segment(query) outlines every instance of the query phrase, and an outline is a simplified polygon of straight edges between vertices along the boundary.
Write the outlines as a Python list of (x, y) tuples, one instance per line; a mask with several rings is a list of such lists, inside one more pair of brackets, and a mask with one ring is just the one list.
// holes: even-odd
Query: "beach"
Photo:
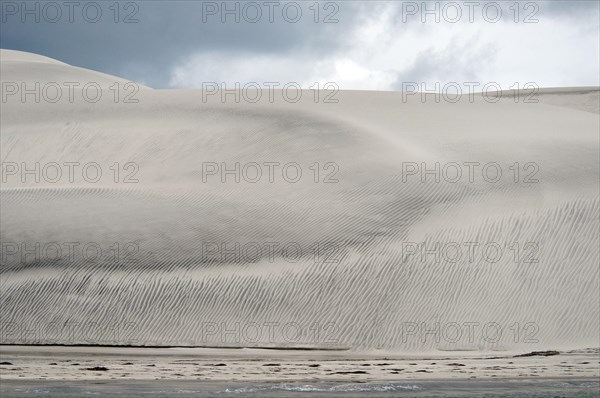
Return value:
[(331, 352), (292, 350), (183, 348), (56, 347), (1, 346), (1, 362), (8, 362), (13, 365), (2, 365), (2, 380), (46, 380), (50, 381), (115, 380), (122, 378), (141, 381), (166, 379), (177, 380), (193, 380), (210, 382), (254, 380), (268, 382), (382, 382), (441, 379), (447, 380), (492, 379), (496, 378), (513, 380), (536, 378), (562, 379), (600, 378), (600, 355), (598, 349), (580, 350), (555, 354), (551, 352), (528, 356), (517, 356), (522, 354), (493, 353), (436, 353), (406, 356), (372, 352), (358, 353), (339, 351)]
[(402, 396), (474, 396), (484, 393), (488, 396), (528, 396), (543, 397), (558, 393), (566, 397), (596, 397), (600, 387), (600, 356), (597, 348), (560, 353), (541, 353), (527, 356), (509, 355), (505, 353), (441, 354), (406, 356), (378, 353), (320, 352), (293, 350), (182, 348), (48, 347), (2, 346), (0, 352), (3, 397), (27, 397), (35, 395), (75, 397), (96, 393), (135, 397), (150, 394), (154, 396), (193, 396), (198, 397), (239, 395), (260, 397), (275, 394), (279, 396)]

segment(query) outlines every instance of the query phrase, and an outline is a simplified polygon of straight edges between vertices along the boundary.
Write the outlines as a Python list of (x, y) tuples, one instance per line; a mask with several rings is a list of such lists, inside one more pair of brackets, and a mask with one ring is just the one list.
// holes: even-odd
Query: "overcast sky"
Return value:
[[(401, 90), (404, 82), (426, 82), (429, 87), (450, 82), (497, 82), (504, 88), (533, 81), (540, 87), (600, 85), (600, 14), (598, 1), (524, 1), (515, 6), (513, 1), (483, 2), (458, 1), (454, 2), (346, 1), (247, 2), (155, 1), (121, 2), (116, 8), (113, 1), (77, 1), (69, 6), (62, 0), (54, 2), (12, 1), (3, 0), (0, 34), (0, 47), (42, 54), (70, 64), (124, 77), (157, 88), (184, 87), (201, 87), (203, 82), (226, 82), (230, 87), (236, 83), (296, 82), (308, 88), (315, 83), (335, 82), (341, 89)], [(425, 7), (433, 12), (425, 15)]]

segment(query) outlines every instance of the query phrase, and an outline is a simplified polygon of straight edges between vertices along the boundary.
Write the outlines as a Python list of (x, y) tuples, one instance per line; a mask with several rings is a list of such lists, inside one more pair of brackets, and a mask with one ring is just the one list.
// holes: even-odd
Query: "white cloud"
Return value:
[(230, 86), (237, 82), (243, 84), (249, 82), (296, 82), (307, 88), (316, 83), (336, 82), (341, 89), (398, 90), (400, 81), (421, 79), (429, 84), (468, 81), (497, 82), (505, 89), (516, 83), (536, 82), (540, 87), (564, 86), (599, 85), (599, 26), (597, 17), (592, 13), (586, 19), (562, 18), (543, 14), (538, 16), (539, 23), (514, 23), (510, 19), (493, 24), (479, 18), (474, 24), (464, 20), (458, 23), (402, 23), (398, 16), (398, 3), (383, 3), (377, 7), (361, 7), (363, 14), (355, 28), (339, 38), (339, 48), (327, 55), (312, 53), (310, 49), (273, 54), (216, 53), (200, 52), (191, 56), (185, 63), (173, 69), (170, 82), (173, 87), (200, 87), (203, 82), (225, 82)]

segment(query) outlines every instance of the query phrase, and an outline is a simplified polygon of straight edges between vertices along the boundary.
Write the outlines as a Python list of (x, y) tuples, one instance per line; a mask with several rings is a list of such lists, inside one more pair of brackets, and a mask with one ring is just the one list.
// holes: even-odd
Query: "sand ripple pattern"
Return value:
[[(525, 111), (520, 104), (404, 104), (393, 94), (343, 93), (340, 104), (199, 104), (200, 93), (146, 91), (140, 104), (129, 108), (115, 104), (74, 104), (49, 110), (38, 105), (7, 104), (2, 114), (1, 162), (97, 162), (107, 169), (114, 162), (134, 162), (139, 168), (137, 183), (38, 183), (13, 180), (3, 183), (0, 192), (2, 263), (0, 270), (1, 343), (171, 346), (291, 347), (421, 352), (439, 350), (495, 350), (582, 347), (598, 345), (599, 288), (598, 118), (593, 113), (537, 103)], [(507, 170), (513, 161), (538, 163), (538, 184), (515, 183), (510, 177), (494, 184), (483, 181), (438, 182), (403, 176), (403, 162), (496, 162)], [(274, 182), (222, 182), (218, 176), (202, 180), (202, 163), (297, 162), (305, 174), (296, 184), (277, 177)], [(94, 243), (105, 251), (92, 262), (81, 256), (15, 256), (10, 249), (67, 242)], [(290, 260), (289, 253), (264, 251), (249, 260), (248, 256), (206, 255), (206, 242), (246, 245), (293, 244), (301, 253)], [(336, 183), (314, 182), (311, 165), (337, 164)], [(501, 257), (483, 257), (481, 248), (492, 244)], [(466, 244), (478, 243), (473, 259), (466, 253)], [(415, 247), (440, 248), (431, 252), (409, 251)], [(326, 245), (333, 250), (326, 254), (314, 248)], [(116, 246), (133, 252), (113, 253)]]

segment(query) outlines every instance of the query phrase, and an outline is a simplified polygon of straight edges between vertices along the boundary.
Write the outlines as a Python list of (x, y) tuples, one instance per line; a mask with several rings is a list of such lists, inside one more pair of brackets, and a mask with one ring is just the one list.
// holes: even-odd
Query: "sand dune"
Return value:
[[(339, 91), (336, 103), (314, 102), (314, 92), (306, 89), (297, 103), (285, 102), (281, 91), (274, 91), (272, 103), (265, 91), (255, 104), (192, 90), (153, 90), (142, 87), (125, 103), (124, 80), (33, 55), (2, 50), (2, 90), (11, 83), (96, 82), (103, 88), (101, 99), (93, 103), (83, 100), (78, 87), (71, 102), (65, 94), (55, 103), (3, 92), (0, 157), (3, 164), (0, 237), (2, 242), (0, 305), (3, 344), (92, 344), (172, 346), (300, 347), (407, 352), (572, 349), (599, 345), (599, 146), (598, 89), (541, 90), (538, 103), (515, 102), (509, 95), (492, 104), (479, 96), (453, 103), (390, 92)], [(222, 173), (223, 168), (233, 169), (239, 162), (239, 175)], [(119, 101), (114, 100), (113, 83), (119, 83)], [(103, 252), (99, 256), (83, 254), (84, 248)], [(38, 163), (40, 172), (23, 173)], [(28, 254), (38, 243), (42, 254)]]
[[(38, 91), (41, 93), (44, 85), (52, 83), (59, 84), (64, 92), (64, 99), (68, 98), (69, 85), (81, 91), (84, 86), (91, 83), (106, 89), (118, 83), (122, 84), (127, 83), (127, 80), (102, 73), (69, 65), (54, 59), (35, 54), (12, 50), (1, 50), (2, 74), (2, 81), (6, 83), (9, 82), (17, 82), (19, 86), (23, 83), (30, 83), (25, 87), (32, 91), (34, 84), (38, 82), (41, 87)], [(54, 99), (54, 92), (48, 87), (48, 96)], [(148, 88), (138, 83), (134, 83), (140, 88)], [(29, 101), (33, 101), (33, 96), (31, 95)], [(94, 98), (93, 93), (90, 93), (90, 97)], [(4, 86), (3, 91), (8, 90)], [(76, 86), (77, 82), (80, 86)]]

